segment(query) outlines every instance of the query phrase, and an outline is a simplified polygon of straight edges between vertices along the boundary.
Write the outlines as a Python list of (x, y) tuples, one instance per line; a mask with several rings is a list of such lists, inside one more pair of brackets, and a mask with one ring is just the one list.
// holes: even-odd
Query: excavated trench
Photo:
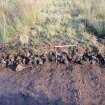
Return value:
[[(79, 52), (75, 54), (74, 55), (72, 59), (72, 60), (65, 58), (64, 62), (62, 62), (62, 60), (63, 54), (58, 61), (56, 63), (53, 55), (49, 56), (49, 61), (47, 61), (42, 64), (40, 64), (40, 58), (39, 60), (38, 58), (39, 62), (36, 66), (34, 66), (31, 68), (25, 68), (25, 70), (22, 70), (18, 72), (11, 69), (11, 68), (3, 66), (9, 61), (9, 64), (13, 59), (15, 55), (10, 54), (10, 58), (8, 58), (6, 54), (6, 57), (5, 55), (7, 51), (3, 54), (2, 54), (4, 51), (1, 52), (0, 59), (0, 105), (105, 105), (105, 66), (105, 60), (103, 54), (102, 56), (97, 52), (97, 54), (95, 49), (95, 51), (89, 52), (88, 53), (84, 52), (81, 60), (81, 55)], [(15, 60), (15, 63), (19, 62), (18, 61), (17, 62), (18, 56)], [(80, 52), (83, 52), (81, 49)], [(43, 60), (42, 56), (41, 60)], [(95, 61), (95, 63), (92, 62)], [(23, 58), (22, 59), (24, 62)], [(69, 60), (71, 61), (66, 61)]]
[(105, 68), (102, 67), (97, 64), (88, 64), (84, 65), (76, 64), (70, 64), (67, 66), (63, 64), (49, 63), (45, 63), (47, 64), (40, 65), (35, 68), (32, 70), (26, 69), (28, 70), (17, 72), (13, 71), (7, 68), (0, 68), (0, 105), (105, 105)]

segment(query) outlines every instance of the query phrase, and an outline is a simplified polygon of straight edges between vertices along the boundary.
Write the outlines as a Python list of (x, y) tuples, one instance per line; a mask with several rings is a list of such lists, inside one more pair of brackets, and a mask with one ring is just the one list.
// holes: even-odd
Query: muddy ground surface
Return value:
[(105, 105), (105, 68), (104, 68), (97, 64), (88, 64), (84, 65), (76, 64), (69, 64), (69, 66), (62, 64), (50, 63), (46, 63), (42, 65), (39, 65), (31, 70), (28, 69), (23, 71), (17, 72), (10, 70), (12, 69), (0, 67), (0, 105)]

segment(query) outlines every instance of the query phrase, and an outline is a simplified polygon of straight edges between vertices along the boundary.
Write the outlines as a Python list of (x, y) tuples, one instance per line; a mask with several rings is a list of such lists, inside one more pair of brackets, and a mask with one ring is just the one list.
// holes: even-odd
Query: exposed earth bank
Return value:
[(49, 63), (45, 63), (47, 64), (37, 66), (37, 67), (32, 70), (28, 70), (17, 72), (11, 70), (7, 68), (0, 68), (0, 105), (105, 105), (105, 68), (102, 67), (97, 64), (88, 64), (84, 65), (76, 64), (71, 64), (67, 66), (63, 64)]

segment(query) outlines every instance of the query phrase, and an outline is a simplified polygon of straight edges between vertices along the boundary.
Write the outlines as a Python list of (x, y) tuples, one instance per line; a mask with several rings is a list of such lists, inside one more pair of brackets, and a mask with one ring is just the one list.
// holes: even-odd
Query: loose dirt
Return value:
[(0, 105), (105, 105), (105, 56), (101, 54), (100, 53), (97, 48), (94, 47), (90, 49), (89, 48), (85, 49), (81, 47), (82, 48), (74, 49), (68, 53), (63, 50), (55, 51), (57, 52), (52, 51), (45, 54), (40, 55), (34, 54), (28, 49), (21, 49), (21, 52), (13, 53), (7, 51), (11, 51), (9, 49), (5, 50), (7, 49), (0, 50)]
[(13, 70), (6, 68), (0, 68), (0, 105), (105, 105), (105, 68), (103, 68), (99, 65), (94, 64), (96, 65), (91, 64), (87, 65), (71, 64), (67, 66), (63, 64), (49, 63), (45, 63), (47, 64), (40, 65), (35, 68), (34, 67), (32, 71), (28, 69), (20, 72), (11, 71)]

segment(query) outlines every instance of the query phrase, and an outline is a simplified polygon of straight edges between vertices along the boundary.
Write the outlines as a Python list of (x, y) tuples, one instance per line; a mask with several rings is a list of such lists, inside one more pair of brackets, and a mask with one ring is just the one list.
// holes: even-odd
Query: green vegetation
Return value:
[(26, 2), (26, 0), (20, 1), (22, 0), (0, 0), (0, 36), (1, 40), (0, 41), (5, 42), (9, 41), (11, 38), (15, 37), (17, 33), (19, 33), (23, 31), (25, 26), (27, 26), (31, 25), (36, 21), (37, 15), (36, 7), (32, 7), (32, 6), (31, 2), (27, 3), (29, 2)]
[[(17, 34), (21, 37), (25, 36), (29, 35), (31, 40), (33, 40), (33, 43), (31, 42), (31, 44), (44, 42), (53, 42), (56, 40), (65, 40), (65, 42), (67, 42), (66, 40), (70, 40), (71, 42), (71, 38), (82, 40), (86, 40), (86, 43), (89, 42), (89, 38), (91, 37), (91, 32), (93, 35), (93, 33), (97, 35), (98, 36), (104, 37), (105, 33), (105, 21), (104, 23), (105, 15), (105, 10), (104, 3), (105, 5), (105, 0), (49, 0), (45, 1), (41, 0), (15, 0), (0, 0), (0, 42), (7, 42), (14, 38)], [(81, 22), (82, 19), (87, 21), (87, 27), (86, 27), (84, 22)], [(27, 31), (26, 29), (27, 26)], [(86, 36), (88, 35), (89, 37)], [(24, 38), (25, 41), (25, 37)]]

